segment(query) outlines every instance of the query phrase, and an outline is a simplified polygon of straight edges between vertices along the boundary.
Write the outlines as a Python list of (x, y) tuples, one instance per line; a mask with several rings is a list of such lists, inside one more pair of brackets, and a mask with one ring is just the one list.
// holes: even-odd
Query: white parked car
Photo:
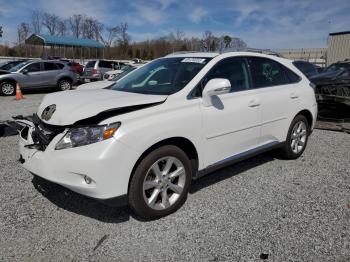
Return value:
[(111, 86), (120, 79), (136, 69), (142, 66), (143, 65), (131, 65), (133, 66), (129, 66), (123, 71), (119, 74), (113, 76), (113, 78), (108, 77), (108, 79), (107, 80), (92, 82), (87, 83), (77, 86), (76, 90), (85, 90), (90, 89), (88, 90), (95, 89), (101, 89), (106, 88)]
[(112, 204), (128, 203), (134, 211), (143, 218), (152, 219), (167, 215), (176, 210), (184, 203), (192, 180), (217, 169), (265, 151), (278, 148), (286, 159), (296, 159), (303, 153), (316, 119), (317, 107), (314, 91), (308, 79), (293, 65), (292, 61), (272, 56), (248, 52), (231, 52), (222, 54), (214, 53), (191, 53), (175, 54), (155, 60), (122, 78), (111, 89), (71, 91), (46, 95), (33, 119), (21, 133), (20, 146), (21, 161), (26, 169), (39, 176), (87, 196)]

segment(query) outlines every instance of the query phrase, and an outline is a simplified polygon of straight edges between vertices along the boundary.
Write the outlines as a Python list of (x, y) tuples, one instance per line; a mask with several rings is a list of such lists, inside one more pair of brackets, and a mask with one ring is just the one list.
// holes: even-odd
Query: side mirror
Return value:
[(28, 72), (28, 70), (27, 69), (23, 69), (22, 72), (23, 74), (27, 74)]
[(228, 79), (220, 78), (216, 78), (211, 80), (205, 85), (202, 95), (203, 99), (203, 105), (207, 107), (212, 106), (212, 98), (213, 96), (222, 94), (229, 93), (231, 88), (231, 84), (229, 80)]

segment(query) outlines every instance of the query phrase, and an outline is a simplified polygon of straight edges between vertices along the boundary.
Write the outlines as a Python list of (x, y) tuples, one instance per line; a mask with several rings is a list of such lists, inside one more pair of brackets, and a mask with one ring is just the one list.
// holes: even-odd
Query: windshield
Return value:
[(8, 71), (12, 72), (16, 72), (20, 69), (27, 64), (29, 63), (27, 62), (23, 62), (21, 63), (20, 63), (17, 65), (13, 67)]
[(112, 79), (109, 81), (116, 81), (120, 79), (125, 76), (137, 68), (135, 67), (129, 66), (129, 67), (125, 69), (126, 70), (121, 73), (117, 75)]
[(156, 60), (145, 65), (124, 77), (114, 84), (111, 88), (113, 90), (146, 94), (165, 95), (169, 95), (177, 92), (187, 85), (208, 62), (211, 58), (192, 58), (179, 57), (175, 58), (164, 58)]

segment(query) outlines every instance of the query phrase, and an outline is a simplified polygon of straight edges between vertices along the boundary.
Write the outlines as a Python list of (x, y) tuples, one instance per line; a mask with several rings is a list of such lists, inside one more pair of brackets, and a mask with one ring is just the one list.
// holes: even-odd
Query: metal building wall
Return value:
[(309, 62), (314, 63), (320, 66), (325, 66), (327, 53), (327, 48), (302, 48), (298, 49), (279, 49), (275, 50), (276, 52), (280, 54), (284, 57), (293, 60), (304, 60)]
[(350, 32), (341, 32), (339, 33), (334, 33), (330, 34), (329, 39), (329, 45), (327, 55), (327, 65), (329, 65), (336, 62), (345, 60), (346, 59), (350, 59)]

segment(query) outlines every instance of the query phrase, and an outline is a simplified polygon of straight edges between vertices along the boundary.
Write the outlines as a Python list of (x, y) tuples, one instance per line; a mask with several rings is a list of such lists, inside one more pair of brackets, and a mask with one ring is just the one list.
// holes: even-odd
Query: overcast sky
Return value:
[(22, 0), (0, 0), (0, 24), (5, 28), (2, 42), (7, 41), (12, 42), (16, 40), (16, 32), (18, 24), (23, 21), (30, 22), (30, 13), (36, 9), (57, 14), (62, 18), (66, 18), (73, 14), (79, 13), (94, 17), (99, 20), (107, 26), (117, 25), (121, 22), (127, 22), (129, 26), (129, 32), (133, 41), (148, 39), (165, 35), (172, 31), (180, 30), (186, 33), (186, 36), (201, 36), (205, 30), (211, 30), (215, 35), (228, 34), (242, 38), (250, 47), (259, 48), (290, 48), (313, 47), (325, 47), (329, 30), (333, 32), (350, 30), (350, 0), (294, 0), (210, 0), (206, 1), (184, 0), (151, 0), (147, 1), (137, 0), (36, 0), (27, 1)]

